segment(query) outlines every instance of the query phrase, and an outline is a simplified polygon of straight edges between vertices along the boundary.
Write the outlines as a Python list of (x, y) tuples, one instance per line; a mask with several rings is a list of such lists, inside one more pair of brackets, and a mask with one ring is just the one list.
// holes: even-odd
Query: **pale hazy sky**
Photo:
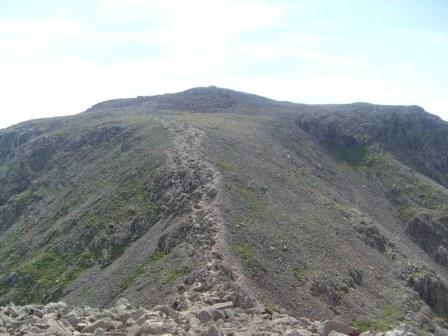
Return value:
[(0, 0), (0, 128), (32, 118), (78, 113), (96, 103), (107, 99), (181, 91), (191, 87), (214, 85), (263, 95), (276, 99), (307, 103), (343, 103), (359, 101), (387, 104), (417, 104), (448, 121), (448, 1), (444, 0), (308, 0), (275, 0), (269, 1), (231, 0)]

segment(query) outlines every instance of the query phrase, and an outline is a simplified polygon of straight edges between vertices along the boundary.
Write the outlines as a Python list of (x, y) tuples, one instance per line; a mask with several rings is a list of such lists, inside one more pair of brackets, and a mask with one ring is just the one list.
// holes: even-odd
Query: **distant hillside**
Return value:
[(361, 103), (342, 105), (308, 105), (274, 101), (263, 97), (214, 87), (191, 89), (180, 93), (101, 102), (77, 116), (30, 121), (0, 131), (0, 270), (0, 302), (21, 304), (47, 302), (61, 298), (77, 305), (110, 306), (123, 295), (134, 303), (146, 305), (168, 302), (178, 310), (196, 301), (213, 303), (232, 300), (236, 306), (251, 307), (258, 301), (293, 315), (322, 319), (338, 316), (361, 326), (389, 327), (405, 320), (418, 321), (429, 305), (436, 319), (448, 314), (448, 123), (415, 106), (384, 106)]

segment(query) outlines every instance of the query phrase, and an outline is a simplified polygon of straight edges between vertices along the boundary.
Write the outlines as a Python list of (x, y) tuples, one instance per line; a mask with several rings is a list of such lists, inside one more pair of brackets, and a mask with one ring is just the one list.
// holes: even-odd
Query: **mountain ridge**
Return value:
[(191, 302), (212, 303), (231, 300), (235, 305), (247, 308), (260, 302), (289, 314), (317, 319), (341, 317), (373, 326), (385, 311), (393, 310), (394, 325), (403, 319), (415, 321), (428, 306), (434, 310), (433, 320), (448, 312), (447, 233), (445, 222), (448, 210), (447, 172), (448, 168), (448, 124), (417, 106), (380, 106), (367, 103), (311, 105), (282, 102), (226, 89), (210, 87), (186, 90), (181, 93), (102, 102), (76, 116), (37, 120), (0, 130), (0, 265), (6, 272), (0, 278), (0, 302), (46, 302), (62, 298), (75, 305), (109, 306), (122, 294), (137, 304), (150, 305), (167, 302), (178, 310), (187, 309)]

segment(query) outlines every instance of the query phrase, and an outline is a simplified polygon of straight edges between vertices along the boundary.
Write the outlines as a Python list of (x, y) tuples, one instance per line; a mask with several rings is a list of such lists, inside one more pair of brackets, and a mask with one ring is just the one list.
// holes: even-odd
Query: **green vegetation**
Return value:
[(246, 244), (242, 243), (240, 243), (235, 246), (236, 251), (247, 263), (251, 263), (253, 260), (253, 252), (251, 248), (251, 247)]
[(408, 221), (412, 218), (418, 213), (418, 209), (411, 207), (405, 207), (399, 209), (400, 217), (403, 222), (407, 222)]
[(15, 196), (15, 200), (18, 202), (24, 202), (28, 200), (32, 196), (32, 192), (29, 188), (24, 191), (20, 193)]
[(19, 304), (23, 304), (49, 301), (61, 295), (69, 283), (75, 279), (81, 272), (95, 263), (95, 258), (91, 251), (87, 249), (78, 255), (62, 254), (54, 250), (44, 251), (16, 269), (18, 279), (13, 288), (13, 301)]
[(55, 130), (47, 134), (50, 136), (57, 137), (63, 137), (68, 135), (68, 132), (64, 130), (60, 129), (56, 130)]
[(221, 160), (217, 162), (216, 165), (220, 170), (230, 172), (235, 170), (231, 163), (227, 161)]
[(261, 199), (250, 189), (240, 184), (236, 184), (235, 189), (236, 192), (247, 201), (248, 204), (252, 213), (257, 214), (261, 212), (265, 212), (267, 210), (267, 206), (265, 202)]
[(164, 285), (171, 285), (179, 278), (186, 273), (185, 272), (184, 270), (166, 270), (164, 274), (163, 275), (161, 283)]
[(240, 115), (236, 118), (229, 117), (228, 113), (223, 114), (219, 113), (190, 113), (186, 114), (178, 115), (178, 118), (195, 126), (202, 129), (206, 129), (217, 132), (222, 131), (229, 133), (238, 133), (239, 135), (250, 136), (254, 133), (255, 128), (263, 117), (261, 116)]
[[(162, 251), (157, 251), (152, 255), (148, 258), (146, 262), (135, 270), (128, 278), (128, 279), (119, 285), (120, 289), (123, 290), (127, 289), (133, 283), (140, 277), (144, 275), (145, 274), (145, 270), (151, 266), (156, 264), (162, 260), (168, 255)], [(174, 278), (172, 274), (168, 276), (167, 277), (167, 281)]]
[(168, 255), (165, 252), (161, 251), (156, 251), (149, 259), (149, 263), (155, 263), (159, 261)]
[[(49, 123), (41, 126), (42, 134), (47, 137), (59, 137), (76, 133), (79, 137), (73, 142), (59, 142), (55, 139), (48, 139), (59, 145), (49, 154), (45, 142), (36, 142), (33, 151), (51, 155), (51, 165), (38, 173), (39, 184), (25, 190), (13, 197), (11, 202), (3, 203), (2, 216), (8, 220), (0, 224), (0, 231), (5, 232), (8, 228), (10, 233), (2, 235), (0, 247), (0, 296), (11, 295), (15, 303), (40, 303), (50, 300), (57, 300), (69, 285), (81, 272), (100, 261), (102, 265), (110, 264), (124, 252), (128, 245), (149, 229), (158, 218), (160, 211), (152, 200), (158, 200), (163, 191), (156, 181), (164, 171), (157, 170), (165, 161), (165, 148), (170, 145), (168, 132), (159, 123), (148, 117), (135, 118), (121, 114), (116, 117), (110, 115), (99, 118), (86, 116), (75, 118), (60, 125)], [(0, 173), (1, 183), (14, 185), (18, 182), (10, 179), (27, 178), (35, 160), (31, 150), (16, 152), (16, 158), (20, 163), (15, 174), (8, 176)], [(2, 282), (9, 274), (17, 274), (14, 281)], [(28, 204), (33, 199), (33, 209), (28, 209), (20, 204)], [(9, 161), (1, 163), (1, 169), (8, 167)]]
[(386, 304), (383, 308), (380, 315), (377, 319), (373, 320), (360, 320), (353, 322), (353, 326), (360, 332), (371, 331), (380, 332), (384, 332), (392, 329), (398, 325), (404, 318), (404, 314), (400, 308), (396, 306), (391, 304)]
[(310, 275), (310, 270), (306, 268), (301, 268), (295, 267), (297, 268), (293, 268), (292, 271), (293, 276), (297, 281), (302, 282), (307, 281)]

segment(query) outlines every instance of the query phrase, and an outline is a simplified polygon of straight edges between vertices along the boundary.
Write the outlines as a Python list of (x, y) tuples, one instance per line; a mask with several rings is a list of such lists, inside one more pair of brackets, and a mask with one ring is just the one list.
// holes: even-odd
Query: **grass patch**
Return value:
[(248, 263), (252, 262), (253, 260), (253, 252), (251, 248), (251, 247), (246, 244), (242, 243), (238, 244), (237, 244), (235, 248), (238, 255), (239, 255)]
[(246, 200), (249, 206), (252, 213), (256, 214), (261, 212), (265, 212), (267, 210), (267, 206), (265, 202), (261, 199), (250, 189), (240, 184), (235, 185), (235, 190), (239, 196), (240, 196)]
[(31, 188), (30, 190), (29, 188), (24, 191), (23, 191), (15, 196), (15, 200), (18, 202), (24, 202), (31, 198), (32, 194)]
[(219, 170), (225, 171), (227, 172), (234, 171), (234, 167), (227, 161), (221, 160), (217, 162), (216, 165), (217, 166)]
[(310, 271), (306, 268), (293, 268), (292, 271), (293, 276), (297, 281), (302, 282), (307, 281), (310, 275)]
[(388, 304), (384, 306), (378, 319), (374, 320), (358, 320), (353, 322), (353, 326), (360, 332), (371, 331), (380, 332), (384, 332), (392, 329), (398, 325), (404, 318), (404, 315), (400, 308), (392, 304)]
[(161, 281), (163, 285), (170, 285), (172, 284), (179, 278), (183, 275), (185, 274), (185, 272), (181, 270), (167, 270), (164, 274)]
[(418, 209), (417, 209), (413, 207), (405, 207), (399, 209), (400, 217), (403, 222), (407, 222), (408, 221), (412, 218), (418, 213)]
[(87, 249), (78, 255), (65, 255), (55, 251), (49, 251), (43, 252), (17, 269), (18, 279), (12, 291), (13, 295), (13, 301), (17, 304), (23, 304), (47, 302), (63, 294), (64, 290), (70, 282), (77, 278), (80, 273), (87, 268), (93, 265), (95, 261), (95, 257), (91, 251)]
[(159, 261), (164, 258), (164, 257), (168, 255), (164, 252), (162, 251), (158, 251), (149, 257), (149, 261), (150, 263), (154, 263)]
[(47, 135), (54, 137), (63, 137), (69, 134), (68, 133), (68, 132), (64, 130), (55, 130), (51, 132)]
[[(157, 263), (167, 256), (163, 251), (157, 251), (147, 259), (147, 261), (133, 272), (131, 274), (124, 282), (119, 285), (120, 289), (123, 290), (129, 288), (132, 283), (133, 283), (140, 277), (145, 274), (145, 268), (149, 266)], [(170, 277), (168, 277), (169, 281)]]

